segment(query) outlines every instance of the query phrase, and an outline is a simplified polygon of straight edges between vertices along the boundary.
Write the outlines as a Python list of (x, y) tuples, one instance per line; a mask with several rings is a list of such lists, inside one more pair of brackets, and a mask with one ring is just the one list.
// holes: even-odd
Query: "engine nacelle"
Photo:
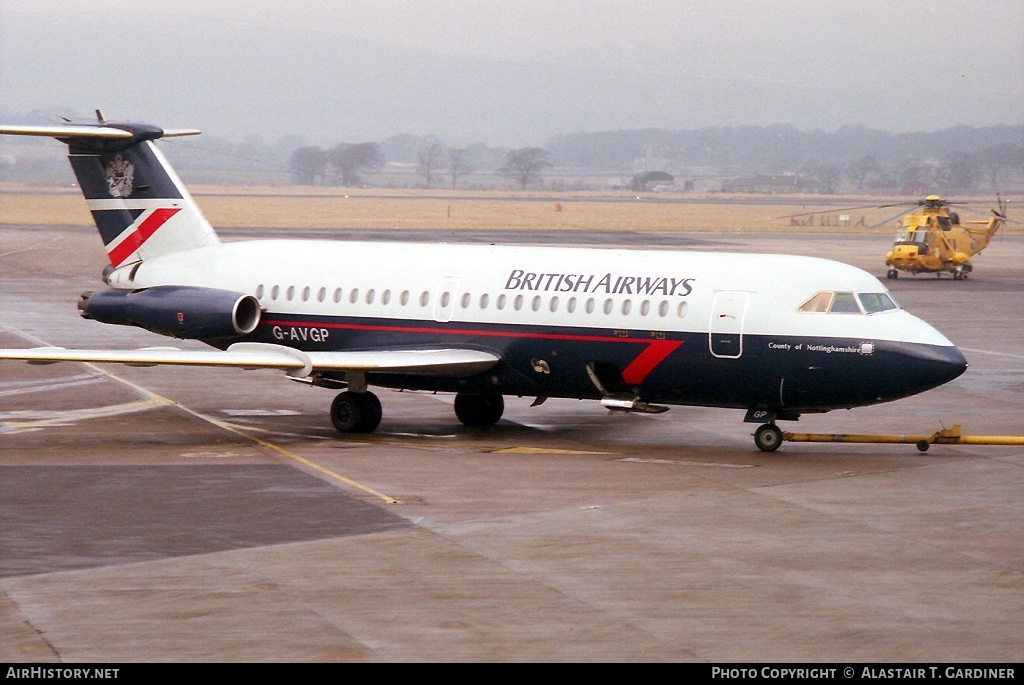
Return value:
[(137, 290), (120, 290), (116, 289), (83, 293), (78, 305), (82, 317), (105, 323), (137, 326), (158, 334), (185, 339), (217, 339), (236, 338), (252, 332), (260, 322), (261, 314), (260, 302), (252, 295), (216, 289), (185, 286), (156, 286)]

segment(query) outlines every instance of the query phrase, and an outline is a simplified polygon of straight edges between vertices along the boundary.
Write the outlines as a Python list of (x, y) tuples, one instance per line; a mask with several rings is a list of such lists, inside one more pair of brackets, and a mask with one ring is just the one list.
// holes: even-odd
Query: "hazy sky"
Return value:
[[(469, 55), (514, 63), (613, 70), (648, 77), (736, 79), (738, 84), (760, 84), (814, 94), (835, 87), (858, 95), (862, 111), (847, 115), (809, 97), (807, 105), (819, 114), (795, 125), (833, 129), (852, 122), (895, 131), (933, 130), (962, 123), (977, 126), (1024, 123), (1024, 2), (1020, 0), (731, 0), (727, 2), (661, 0), (304, 0), (182, 3), (178, 0), (0, 0), (0, 41), (4, 14), (45, 13), (53, 23), (74, 23), (84, 12), (94, 17), (104, 14), (155, 25), (167, 15), (188, 16), (199, 22), (213, 18), (234, 23), (296, 28), (347, 36), (450, 55)], [(768, 101), (754, 109), (764, 120), (743, 122), (752, 115), (745, 109), (727, 124), (786, 122), (789, 111), (774, 118)], [(132, 35), (119, 35), (121, 54), (129, 56), (146, 48), (131, 44)], [(0, 99), (4, 98), (4, 65), (0, 63)], [(610, 112), (607, 129), (623, 126)], [(594, 116), (586, 117), (590, 128), (601, 125)]]

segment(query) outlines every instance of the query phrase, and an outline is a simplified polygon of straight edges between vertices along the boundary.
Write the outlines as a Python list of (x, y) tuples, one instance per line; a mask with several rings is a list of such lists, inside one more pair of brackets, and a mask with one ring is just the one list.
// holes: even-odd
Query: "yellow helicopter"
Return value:
[(791, 218), (858, 209), (904, 207), (899, 213), (871, 226), (875, 228), (895, 219), (903, 218), (892, 249), (886, 255), (887, 279), (897, 279), (901, 270), (911, 273), (934, 273), (939, 276), (946, 272), (952, 273), (954, 280), (964, 280), (972, 270), (971, 257), (981, 253), (1004, 223), (1010, 221), (1006, 216), (1006, 203), (997, 195), (998, 209), (991, 209), (992, 215), (987, 221), (970, 221), (962, 223), (958, 213), (949, 209), (953, 204), (936, 195), (930, 195), (924, 199), (911, 203), (889, 204), (871, 207), (865, 206), (802, 213), (778, 218)]
[(980, 253), (989, 243), (1002, 224), (1006, 221), (1005, 203), (998, 198), (998, 209), (993, 209), (991, 217), (986, 221), (972, 221), (961, 223), (958, 213), (950, 210), (950, 204), (936, 195), (930, 195), (915, 205), (921, 207), (920, 211), (910, 213), (913, 209), (903, 213), (902, 224), (897, 234), (893, 249), (886, 254), (887, 279), (897, 279), (900, 271), (913, 273), (935, 273), (939, 276), (946, 271), (952, 273), (954, 280), (965, 280), (973, 268), (969, 258)]

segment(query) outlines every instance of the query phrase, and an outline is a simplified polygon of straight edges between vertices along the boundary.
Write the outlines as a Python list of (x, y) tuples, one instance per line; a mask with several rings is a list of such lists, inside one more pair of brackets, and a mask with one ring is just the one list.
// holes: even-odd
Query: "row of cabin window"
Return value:
[[(296, 286), (289, 286), (283, 290), (277, 285), (271, 286), (268, 291), (262, 283), (256, 290), (256, 297), (262, 300), (266, 294), (271, 301), (283, 298), (288, 301), (296, 300)], [(641, 316), (652, 315), (654, 304), (650, 300), (642, 300), (637, 308)], [(661, 317), (667, 317), (670, 311), (670, 302), (662, 299), (657, 305), (656, 314)], [(511, 305), (516, 312), (522, 310), (527, 303), (525, 296), (520, 294), (513, 297)], [(539, 311), (544, 307), (543, 296), (534, 296), (528, 304), (532, 311)], [(474, 299), (470, 293), (463, 293), (459, 299), (461, 309), (470, 309)], [(503, 293), (494, 298), (494, 308), (504, 310), (508, 303), (508, 296)], [(615, 309), (615, 301), (609, 298), (600, 305), (603, 313), (610, 316)], [(588, 314), (594, 313), (597, 306), (596, 298), (588, 298), (583, 305), (583, 310)], [(577, 310), (578, 302), (577, 297), (569, 297), (565, 303), (565, 310), (572, 314)], [(619, 307), (621, 314), (628, 315), (633, 311), (633, 302), (628, 299), (622, 301)], [(553, 313), (558, 311), (560, 300), (558, 296), (551, 296), (547, 303), (547, 309)], [(479, 296), (478, 303), (480, 309), (485, 310), (490, 306), (491, 296), (485, 293)], [(366, 304), (372, 304), (378, 299), (375, 289), (368, 289), (363, 298)], [(450, 304), (452, 295), (448, 290), (441, 293), (440, 307), (447, 308)], [(422, 308), (430, 304), (430, 291), (423, 291), (417, 301)], [(309, 301), (313, 295), (312, 289), (306, 286), (298, 294), (303, 302)], [(399, 304), (405, 306), (409, 304), (412, 295), (406, 289), (398, 297)], [(389, 305), (393, 294), (387, 289), (380, 293), (380, 304)], [(354, 305), (360, 300), (360, 291), (356, 288), (350, 291), (347, 300)], [(316, 293), (316, 301), (323, 302), (327, 301), (328, 289), (322, 286)], [(683, 301), (676, 306), (676, 315), (681, 318), (686, 315), (687, 303)], [(341, 303), (345, 294), (340, 287), (333, 291), (333, 302)]]

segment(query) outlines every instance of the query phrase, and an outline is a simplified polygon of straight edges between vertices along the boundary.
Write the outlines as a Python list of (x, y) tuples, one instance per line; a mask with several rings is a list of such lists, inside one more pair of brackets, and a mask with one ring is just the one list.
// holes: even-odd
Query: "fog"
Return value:
[(0, 114), (10, 116), (38, 110), (83, 115), (102, 107), (111, 118), (145, 120), (169, 127), (196, 126), (211, 134), (237, 140), (254, 133), (271, 140), (295, 133), (314, 143), (381, 139), (398, 133), (433, 134), (452, 144), (541, 145), (549, 136), (580, 131), (783, 124), (830, 131), (851, 123), (898, 133), (1024, 122), (1024, 3), (1014, 0), (903, 2), (862, 1), (685, 3), (651, 0), (590, 0), (471, 2), (452, 0), (345, 2), (207, 2), (191, 10), (175, 2), (0, 0)]

